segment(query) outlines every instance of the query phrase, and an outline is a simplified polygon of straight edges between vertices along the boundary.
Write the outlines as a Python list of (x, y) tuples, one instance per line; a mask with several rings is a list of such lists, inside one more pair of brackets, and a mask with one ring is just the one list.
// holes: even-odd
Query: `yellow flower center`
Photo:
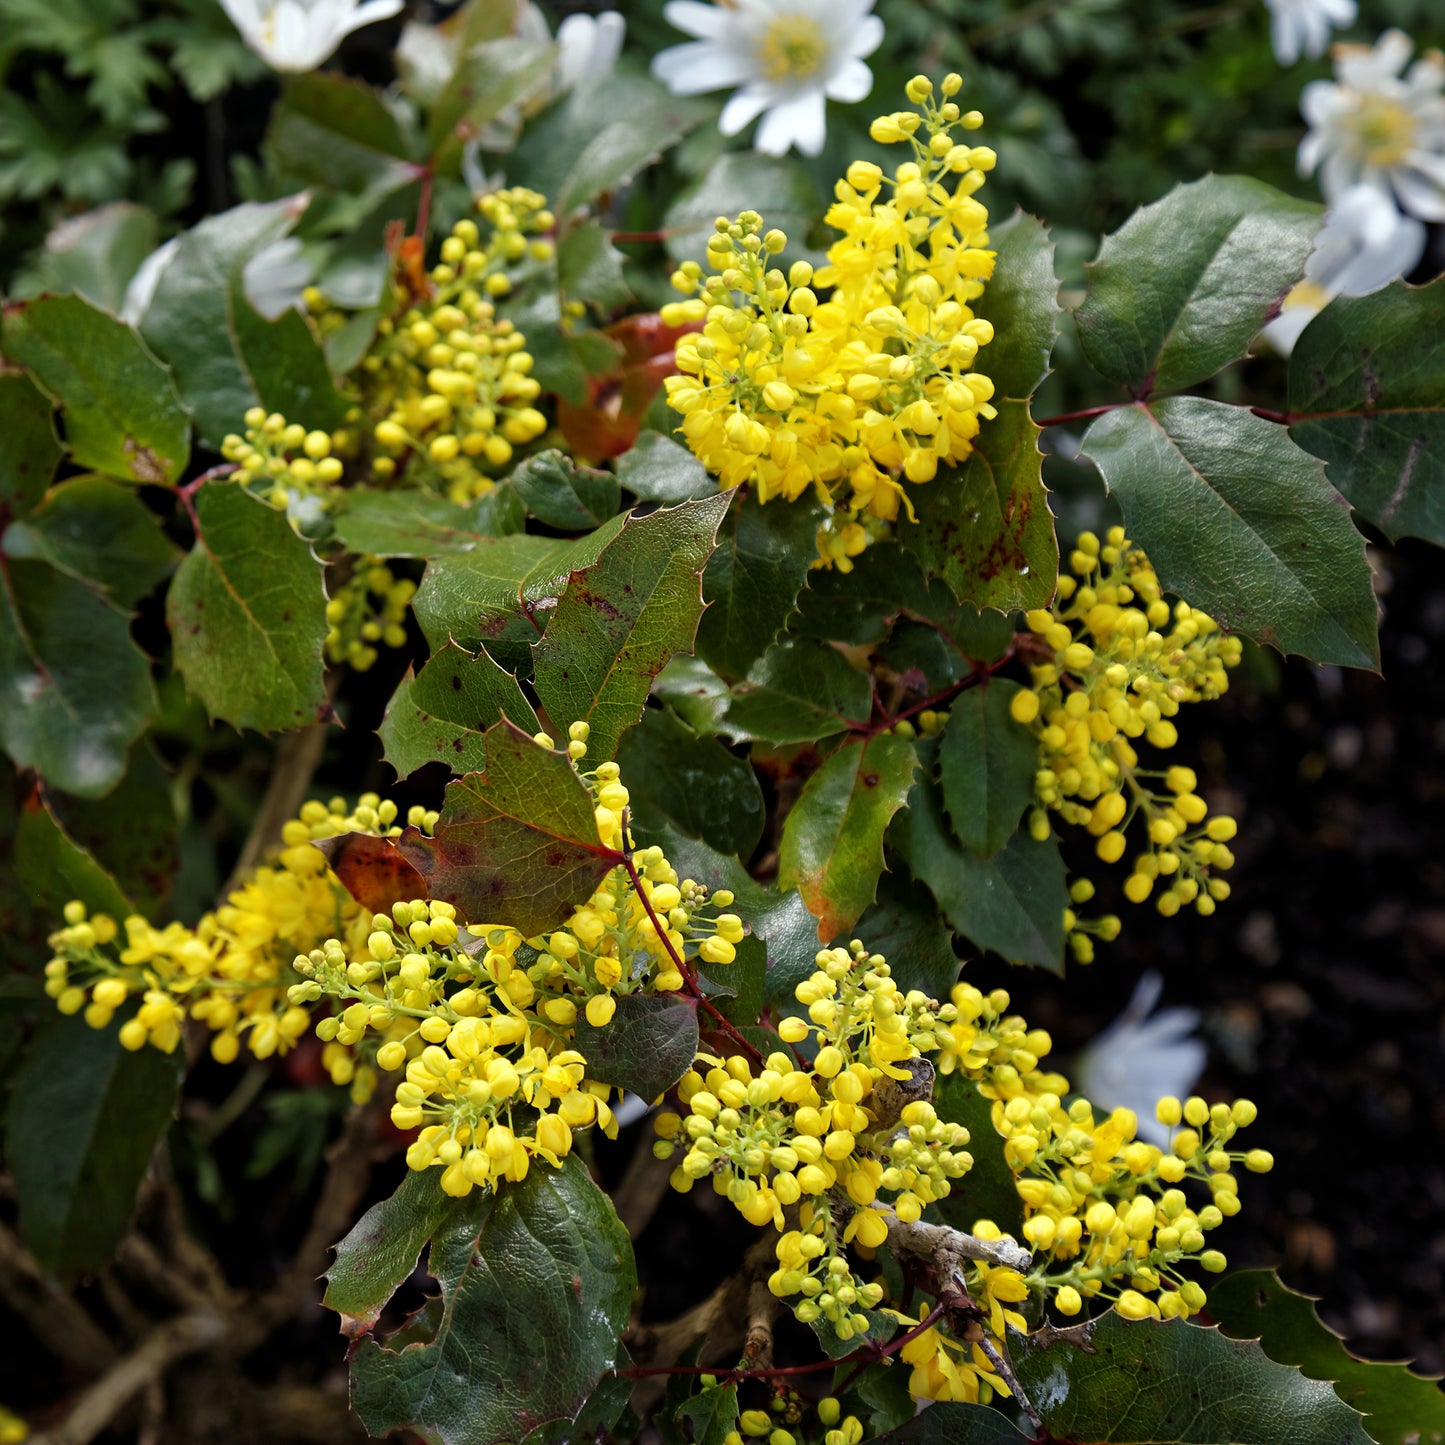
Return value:
[(804, 79), (817, 72), (827, 56), (827, 45), (824, 33), (815, 21), (802, 16), (784, 16), (776, 19), (770, 24), (759, 45), (758, 58), (764, 78), (775, 82), (790, 78)]
[(1416, 124), (1414, 115), (1396, 100), (1372, 95), (1363, 98), (1357, 132), (1365, 161), (1370, 164), (1387, 167), (1401, 164), (1413, 143)]

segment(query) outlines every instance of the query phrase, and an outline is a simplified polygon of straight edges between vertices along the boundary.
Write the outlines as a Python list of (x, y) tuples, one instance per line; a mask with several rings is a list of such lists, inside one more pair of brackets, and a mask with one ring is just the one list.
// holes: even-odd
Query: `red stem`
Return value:
[(1130, 403), (1111, 403), (1106, 405), (1096, 406), (1041, 419), (1035, 419), (1037, 425), (1043, 428), (1089, 419), (1106, 414)]
[(1291, 425), (1295, 419), (1292, 414), (1267, 408), (1253, 406), (1249, 408), (1251, 413), (1265, 420), (1284, 425)]
[(417, 167), (420, 187), (415, 234), (424, 244), (426, 237), (432, 200), (434, 173), (429, 165)]

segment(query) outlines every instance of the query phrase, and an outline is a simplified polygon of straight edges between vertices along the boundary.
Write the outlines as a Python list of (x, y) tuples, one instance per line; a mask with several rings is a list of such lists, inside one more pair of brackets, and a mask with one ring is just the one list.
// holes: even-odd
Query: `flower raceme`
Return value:
[[(1167, 918), (1189, 904), (1206, 917), (1229, 893), (1229, 884), (1215, 875), (1233, 865), (1234, 819), (1209, 815), (1192, 770), (1181, 765), (1157, 771), (1143, 767), (1135, 744), (1141, 740), (1163, 751), (1176, 745), (1174, 717), (1185, 703), (1217, 698), (1228, 688), (1227, 669), (1238, 664), (1243, 643), (1223, 634), (1213, 619), (1182, 601), (1170, 608), (1148, 559), (1117, 526), (1103, 540), (1084, 532), (1069, 558), (1070, 575), (1061, 575), (1053, 610), (1030, 611), (1025, 619), (1045, 657), (1031, 667), (1033, 687), (1014, 696), (1011, 714), (1039, 739), (1040, 767), (1035, 779), (1036, 807), (1028, 825), (1036, 839), (1050, 835), (1049, 811), (1096, 837), (1095, 852), (1104, 863), (1117, 863), (1128, 849), (1127, 833), (1134, 819), (1142, 818), (1148, 847), (1137, 855), (1123, 889), (1130, 902), (1143, 903), (1161, 883), (1155, 906)], [(1117, 917), (1083, 923), (1069, 909), (1070, 948), (1081, 963), (1093, 959), (1092, 933), (1108, 941), (1118, 934)], [(1093, 885), (1083, 878), (1073, 885), (1072, 902), (1085, 903), (1093, 896)]]
[[(728, 894), (680, 878), (657, 847), (633, 853), (645, 901), (620, 865), (549, 935), (528, 939), (504, 923), (461, 918), (445, 901), (409, 900), (378, 914), (359, 907), (312, 843), (347, 831), (395, 835), (396, 806), (368, 794), (350, 814), (341, 802), (308, 805), (283, 831), (284, 848), (193, 930), (176, 923), (158, 930), (139, 916), (117, 922), (68, 904), (65, 927), (52, 935), (46, 987), (60, 1008), (102, 1029), (138, 997), (141, 1007), (120, 1026), (124, 1047), (176, 1049), (186, 1018), (201, 1020), (215, 1032), (211, 1053), (223, 1063), (236, 1059), (243, 1038), (259, 1059), (288, 1051), (314, 1025), (331, 1078), (366, 1099), (382, 1073), (402, 1072), (391, 1117), (399, 1128), (420, 1131), (407, 1156), (413, 1169), (440, 1166), (442, 1188), (457, 1195), (500, 1178), (520, 1179), (536, 1153), (554, 1164), (570, 1149), (571, 1131), (594, 1123), (611, 1130), (610, 1088), (587, 1079), (585, 1055), (574, 1047), (579, 1018), (598, 1029), (610, 1024), (622, 996), (683, 990), (678, 960), (729, 964), (745, 931)], [(629, 797), (613, 762), (581, 775), (595, 793), (599, 841), (616, 847)], [(573, 724), (568, 751), (575, 760), (585, 756), (587, 725)], [(416, 809), (407, 821), (429, 830), (437, 815)]]
[(993, 268), (985, 208), (974, 196), (996, 158), (988, 147), (971, 147), (958, 137), (983, 122), (954, 103), (962, 80), (949, 74), (937, 101), (926, 77), (911, 80), (907, 92), (916, 109), (878, 117), (871, 129), (876, 141), (909, 146), (912, 155), (889, 174), (870, 162), (856, 161), (838, 183), (826, 222), (840, 233), (821, 269), (799, 260), (785, 272), (775, 262), (788, 240), (753, 211), (718, 223), (708, 246), (709, 275), (696, 263), (684, 263), (672, 280), (689, 299), (662, 309), (667, 324), (704, 323), (676, 346), (677, 374), (666, 382), (669, 403), (682, 415), (681, 432), (692, 450), (726, 487), (750, 485), (762, 502), (817, 492), (835, 508), (818, 537), (821, 563), (849, 570), (852, 558), (910, 507), (904, 484), (922, 484), (969, 454), (981, 421), (993, 417), (993, 383), (973, 368), (980, 348), (992, 339), (993, 327), (971, 310)]

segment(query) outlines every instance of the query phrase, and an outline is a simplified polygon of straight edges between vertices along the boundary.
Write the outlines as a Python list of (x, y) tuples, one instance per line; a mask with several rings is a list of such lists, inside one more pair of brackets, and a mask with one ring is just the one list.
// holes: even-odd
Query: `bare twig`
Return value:
[(279, 841), (283, 824), (295, 816), (309, 788), (324, 751), (327, 723), (318, 721), (283, 737), (278, 747), (267, 789), (232, 871), (222, 891), (223, 898), (237, 887), (244, 875), (258, 864), (268, 848)]
[(227, 1335), (225, 1321), (215, 1312), (208, 1309), (183, 1314), (157, 1327), (135, 1350), (118, 1361), (93, 1385), (79, 1396), (66, 1419), (54, 1429), (32, 1437), (32, 1445), (86, 1445), (116, 1417), (135, 1395), (153, 1385), (176, 1359), (214, 1347)]
[(51, 1355), (87, 1375), (95, 1375), (113, 1364), (118, 1352), (84, 1307), (45, 1277), (13, 1232), (0, 1224), (0, 1291), (13, 1318), (23, 1319)]
[(742, 1363), (745, 1368), (762, 1371), (771, 1368), (773, 1361), (773, 1321), (779, 1309), (779, 1302), (769, 1289), (765, 1280), (755, 1279), (750, 1288), (748, 1302), (748, 1326), (742, 1354)]
[(667, 1194), (671, 1169), (668, 1163), (654, 1157), (649, 1138), (639, 1140), (621, 1180), (613, 1194), (613, 1204), (630, 1236), (636, 1239), (649, 1222), (661, 1201)]
[(988, 1240), (944, 1226), (900, 1220), (887, 1206), (875, 1205), (885, 1217), (888, 1229), (888, 1243), (895, 1253), (911, 1255), (930, 1265), (937, 1280), (948, 1281), (961, 1274), (963, 1261), (977, 1261), (1018, 1270), (1028, 1269), (1032, 1254), (1007, 1236), (999, 1240)]

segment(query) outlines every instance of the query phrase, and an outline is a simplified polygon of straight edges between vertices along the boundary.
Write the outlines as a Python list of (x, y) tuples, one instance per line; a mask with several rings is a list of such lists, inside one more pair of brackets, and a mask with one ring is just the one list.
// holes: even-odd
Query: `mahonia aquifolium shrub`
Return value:
[(840, 234), (821, 269), (796, 261), (786, 273), (770, 262), (786, 248), (787, 238), (754, 212), (719, 221), (708, 245), (709, 275), (695, 261), (678, 268), (672, 283), (691, 298), (662, 309), (668, 323), (704, 322), (700, 335), (686, 335), (675, 348), (679, 375), (666, 380), (668, 402), (684, 417), (680, 430), (698, 459), (728, 487), (749, 484), (762, 502), (816, 492), (835, 509), (817, 535), (821, 564), (850, 569), (852, 559), (911, 507), (903, 483), (922, 484), (969, 454), (981, 420), (993, 417), (993, 382), (972, 368), (980, 348), (993, 338), (993, 327), (971, 311), (993, 269), (986, 208), (973, 196), (997, 160), (992, 150), (960, 143), (958, 134), (981, 126), (983, 117), (954, 103), (962, 77), (949, 74), (936, 101), (931, 81), (918, 76), (908, 84), (909, 99), (922, 108), (878, 117), (870, 129), (875, 141), (907, 145), (913, 154), (889, 175), (872, 162), (855, 161), (838, 184), (825, 221)]
[[(1135, 744), (1140, 739), (1160, 750), (1172, 749), (1179, 737), (1173, 719), (1185, 703), (1217, 699), (1228, 689), (1227, 669), (1237, 665), (1243, 652), (1240, 638), (1225, 635), (1211, 618), (1181, 600), (1171, 607), (1145, 554), (1116, 526), (1103, 539), (1085, 531), (1068, 559), (1072, 575), (1060, 575), (1054, 607), (1028, 612), (1025, 623), (1044, 655), (1031, 666), (1032, 689), (1016, 693), (1011, 708), (1015, 721), (1030, 728), (1039, 741), (1041, 764), (1034, 783), (1039, 806), (1028, 820), (1032, 836), (1042, 841), (1052, 832), (1048, 812), (1096, 837), (1095, 853), (1105, 864), (1120, 862), (1128, 848), (1127, 832), (1140, 818), (1147, 847), (1135, 856), (1123, 890), (1130, 902), (1143, 903), (1160, 883), (1155, 905), (1162, 916), (1172, 917), (1189, 904), (1206, 917), (1230, 894), (1229, 883), (1215, 875), (1232, 867), (1236, 821), (1225, 815), (1210, 817), (1192, 769), (1178, 765), (1162, 769), (1143, 768)], [(1071, 908), (1066, 915), (1070, 949), (1077, 961), (1087, 963), (1094, 957), (1094, 936), (1108, 942), (1120, 932), (1117, 916), (1082, 921)], [(1071, 885), (1072, 902), (1084, 905), (1094, 896), (1094, 884), (1085, 877)]]

